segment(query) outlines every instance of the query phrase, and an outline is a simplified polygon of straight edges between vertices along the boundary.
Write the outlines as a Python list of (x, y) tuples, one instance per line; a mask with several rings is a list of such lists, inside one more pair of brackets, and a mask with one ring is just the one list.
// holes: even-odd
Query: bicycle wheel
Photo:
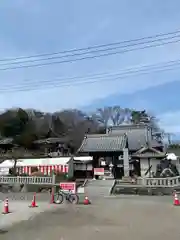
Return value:
[(69, 194), (68, 199), (69, 202), (73, 204), (78, 204), (79, 202), (79, 196), (76, 194)]
[(59, 204), (63, 203), (64, 199), (64, 198), (63, 194), (59, 193), (56, 193), (54, 196), (54, 202), (55, 204)]

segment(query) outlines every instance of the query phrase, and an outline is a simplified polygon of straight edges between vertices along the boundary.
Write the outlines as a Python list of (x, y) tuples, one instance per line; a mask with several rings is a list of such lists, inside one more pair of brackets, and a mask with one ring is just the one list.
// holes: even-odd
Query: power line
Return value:
[(49, 65), (60, 64), (64, 63), (75, 62), (85, 60), (92, 59), (96, 58), (109, 56), (113, 55), (122, 54), (129, 52), (135, 51), (137, 50), (141, 50), (150, 48), (157, 47), (169, 44), (180, 42), (180, 39), (172, 41), (157, 44), (149, 45), (144, 46), (139, 48), (130, 49), (119, 51), (107, 53), (92, 56), (88, 56), (80, 58), (70, 59), (59, 61), (53, 62), (43, 63), (28, 65), (22, 65), (13, 67), (1, 68), (0, 67), (0, 71), (10, 70), (21, 69), (25, 68), (40, 67)]
[[(180, 59), (176, 59), (176, 60), (165, 61), (154, 64), (142, 65), (132, 67), (121, 69), (120, 69), (116, 72), (104, 72), (92, 74), (88, 74), (84, 76), (84, 75), (68, 77), (64, 78), (65, 77), (59, 77), (52, 80), (28, 79), (24, 79), (24, 81), (27, 85), (32, 84), (37, 84), (37, 82), (40, 84), (52, 83), (57, 82), (57, 83), (62, 82), (72, 82), (73, 85), (74, 81), (74, 80), (78, 80), (81, 79), (85, 80), (90, 79), (94, 79), (94, 78), (98, 79), (107, 77), (111, 77), (121, 75), (125, 73), (133, 73), (137, 71), (148, 70), (155, 69), (155, 68), (172, 66), (176, 65), (180, 63)], [(11, 84), (10, 86), (8, 83), (7, 87), (12, 86), (14, 86)], [(16, 86), (17, 86), (17, 84), (13, 85)], [(22, 85), (21, 83), (20, 87)]]
[[(103, 78), (103, 74), (99, 76), (102, 80), (98, 81), (99, 78), (93, 78), (93, 76), (89, 79), (88, 78), (85, 82), (85, 79), (80, 80), (82, 81), (72, 83), (72, 81), (66, 81), (69, 79), (63, 80), (65, 81), (58, 82), (55, 84), (50, 80), (47, 81), (48, 85), (48, 89), (50, 88), (65, 87), (75, 85), (73, 86), (100, 82), (111, 81), (128, 78), (131, 77), (136, 77), (142, 75), (146, 75), (152, 73), (171, 71), (177, 68), (177, 66), (179, 70), (180, 60), (179, 58), (178, 60), (170, 61), (166, 62), (166, 64), (162, 65), (162, 63), (154, 65), (155, 64), (151, 65), (142, 66), (144, 67), (137, 69), (139, 68), (130, 71), (126, 71), (118, 74), (112, 74), (105, 77), (112, 77), (110, 78)], [(5, 89), (0, 88), (1, 93), (5, 92), (9, 92), (20, 91), (18, 92), (24, 91), (28, 91), (37, 90), (37, 86), (39, 90), (44, 88), (45, 86), (43, 81), (33, 85), (32, 88), (30, 85), (18, 86), (16, 85), (8, 86), (12, 88), (11, 89), (3, 88)], [(97, 75), (99, 74), (94, 74), (94, 76)]]
[(32, 60), (20, 61), (16, 62), (16, 61), (8, 63), (0, 63), (0, 66), (14, 65), (21, 64), (32, 63), (42, 61), (46, 61), (50, 60), (66, 58), (71, 57), (75, 57), (82, 56), (87, 54), (91, 54), (105, 52), (119, 49), (124, 48), (134, 47), (136, 46), (143, 45), (149, 43), (153, 43), (161, 41), (169, 40), (180, 37), (180, 33), (179, 35), (177, 35), (170, 37), (163, 38), (152, 40), (147, 41), (138, 43), (125, 45), (119, 46), (108, 48), (96, 50), (79, 53), (71, 54), (60, 56), (36, 59)]
[(17, 60), (26, 59), (32, 58), (49, 56), (53, 55), (69, 53), (77, 52), (82, 51), (88, 51), (94, 49), (100, 48), (114, 46), (129, 43), (151, 39), (159, 37), (163, 37), (165, 36), (172, 35), (180, 33), (180, 30), (175, 31), (166, 33), (164, 33), (158, 34), (145, 37), (128, 40), (111, 43), (99, 45), (89, 46), (91, 47), (80, 48), (68, 50), (61, 51), (57, 52), (49, 53), (40, 54), (25, 56), (9, 58), (0, 59), (0, 62), (7, 61), (13, 61)]

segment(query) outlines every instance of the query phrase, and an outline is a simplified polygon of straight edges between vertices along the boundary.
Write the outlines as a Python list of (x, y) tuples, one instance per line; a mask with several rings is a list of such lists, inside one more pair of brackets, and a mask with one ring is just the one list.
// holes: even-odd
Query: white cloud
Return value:
[(160, 125), (166, 132), (171, 133), (177, 134), (180, 133), (180, 111), (176, 111), (174, 112), (169, 112), (159, 115), (158, 118), (160, 121)]

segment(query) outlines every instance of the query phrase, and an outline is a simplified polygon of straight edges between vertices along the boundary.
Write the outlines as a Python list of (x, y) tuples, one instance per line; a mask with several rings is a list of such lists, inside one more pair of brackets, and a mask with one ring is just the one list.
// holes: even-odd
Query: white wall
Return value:
[(150, 161), (150, 165), (152, 165), (152, 167), (151, 172), (157, 173), (156, 172), (157, 164), (159, 164), (161, 160), (159, 159), (151, 159)]
[(140, 162), (141, 173), (141, 177), (144, 177), (146, 172), (147, 171), (149, 167), (148, 160), (146, 159), (141, 159)]
[[(141, 173), (141, 177), (144, 177), (146, 172), (149, 168), (149, 166), (148, 159), (141, 159), (140, 161)], [(160, 160), (156, 159), (150, 159), (150, 167), (152, 164), (151, 172), (157, 173), (156, 172), (157, 163), (158, 165), (160, 162)], [(149, 173), (145, 176), (148, 177), (149, 177)]]
[(93, 169), (93, 168), (92, 164), (87, 164), (87, 167), (86, 164), (75, 164), (74, 167), (75, 170), (87, 171), (85, 170), (92, 171)]

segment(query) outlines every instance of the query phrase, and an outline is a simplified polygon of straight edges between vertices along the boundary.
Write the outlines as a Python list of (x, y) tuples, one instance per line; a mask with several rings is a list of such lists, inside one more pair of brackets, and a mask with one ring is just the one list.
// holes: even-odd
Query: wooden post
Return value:
[(128, 148), (124, 148), (123, 151), (123, 155), (124, 169), (124, 177), (129, 177), (129, 153)]
[(51, 190), (54, 195), (56, 188), (56, 184), (55, 186), (56, 182), (56, 176), (53, 172), (52, 179), (52, 189)]
[(149, 179), (151, 177), (151, 173), (150, 168), (151, 164), (150, 166), (150, 158), (148, 158), (148, 163), (149, 175)]

